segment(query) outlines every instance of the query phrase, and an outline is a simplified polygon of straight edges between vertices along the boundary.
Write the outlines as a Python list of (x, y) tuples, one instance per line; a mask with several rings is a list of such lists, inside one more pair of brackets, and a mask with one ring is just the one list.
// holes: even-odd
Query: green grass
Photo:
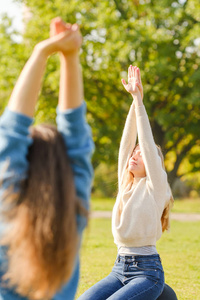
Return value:
[(116, 199), (114, 198), (92, 198), (91, 205), (91, 210), (94, 211), (111, 211), (114, 205)]
[[(170, 234), (165, 233), (159, 241), (157, 245), (158, 252), (161, 256), (163, 265), (165, 272), (165, 280), (175, 290), (179, 300), (200, 300), (200, 253), (199, 249), (200, 241), (199, 230), (200, 226), (200, 222), (184, 222), (172, 221)], [(114, 263), (117, 252), (115, 244), (114, 246), (111, 230), (111, 219), (92, 219), (88, 228), (85, 233), (81, 254), (81, 277), (77, 297), (79, 297), (84, 291), (109, 274)]]
[[(158, 251), (161, 256), (163, 265), (165, 272), (165, 281), (175, 290), (179, 300), (200, 300), (200, 236), (199, 232), (200, 226), (200, 222), (187, 222), (171, 221), (171, 232), (163, 234), (162, 238), (158, 241), (157, 246)], [(91, 219), (88, 228), (85, 232), (83, 242), (81, 254), (81, 277), (76, 299), (86, 290), (100, 280), (109, 274), (113, 266), (117, 252), (116, 246), (113, 241), (111, 230), (111, 219)], [(190, 200), (189, 198), (184, 200), (176, 200), (173, 211), (176, 212), (200, 213), (200, 199)], [(92, 199), (92, 210), (112, 210), (115, 199)]]
[[(175, 199), (175, 202), (172, 210), (173, 212), (188, 213), (200, 213), (200, 198), (196, 199)], [(111, 211), (115, 202), (115, 199), (113, 198), (93, 198), (92, 201), (91, 208), (94, 212), (94, 210), (107, 211)]]
[(191, 213), (200, 213), (200, 200), (199, 198), (197, 199), (175, 199), (174, 207), (173, 207), (172, 211), (174, 212)]

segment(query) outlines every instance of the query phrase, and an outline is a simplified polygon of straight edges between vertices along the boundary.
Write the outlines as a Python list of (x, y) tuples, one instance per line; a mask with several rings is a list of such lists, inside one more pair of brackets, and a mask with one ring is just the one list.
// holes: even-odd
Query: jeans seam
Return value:
[(136, 269), (140, 271), (157, 271), (155, 272), (160, 271), (158, 269), (154, 268), (147, 268), (143, 269), (145, 268), (141, 268), (137, 266), (135, 266)]
[(136, 297), (143, 294), (144, 293), (150, 290), (156, 286), (158, 282), (158, 280), (154, 285), (147, 289), (139, 293), (128, 299), (128, 300), (132, 300)]

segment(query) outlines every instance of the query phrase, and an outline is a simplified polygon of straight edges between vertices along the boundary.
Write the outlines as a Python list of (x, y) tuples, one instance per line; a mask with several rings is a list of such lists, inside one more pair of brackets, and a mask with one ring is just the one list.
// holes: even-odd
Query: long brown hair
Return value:
[[(119, 213), (121, 214), (123, 208), (122, 197), (124, 190), (128, 187), (130, 191), (132, 185), (134, 181), (134, 176), (128, 169), (128, 165), (127, 165), (124, 173), (122, 183), (120, 188), (119, 186), (119, 195), (120, 199), (119, 206)], [(174, 199), (171, 192), (171, 196), (163, 211), (161, 218), (162, 230), (163, 232), (170, 229), (170, 212), (174, 202)], [(165, 170), (164, 159), (161, 148), (159, 145), (156, 145), (158, 153), (161, 159), (163, 169)], [(134, 152), (134, 149), (140, 144), (136, 144), (136, 145), (133, 150)]]
[(72, 171), (66, 153), (66, 149), (63, 138), (54, 126), (48, 125), (41, 125), (32, 127), (31, 132), (33, 143), (30, 147), (28, 154), (29, 167), (27, 179), (23, 183), (19, 193), (16, 194), (7, 192), (5, 199), (4, 217), (9, 226), (2, 240), (3, 244), (8, 246), (8, 269), (3, 278), (9, 281), (9, 286), (14, 286), (19, 294), (26, 296), (30, 299), (51, 299), (55, 293), (70, 277), (73, 270), (78, 244), (78, 236), (76, 222), (76, 214), (85, 212), (76, 196)]
[[(161, 217), (162, 231), (169, 230), (170, 228), (170, 213), (171, 209), (173, 206), (174, 200), (170, 186), (169, 186), (170, 192), (171, 190), (171, 195), (169, 200), (164, 209)], [(163, 169), (166, 171), (164, 163), (164, 157), (160, 146), (158, 145), (156, 145), (158, 152), (159, 155), (161, 159)], [(169, 183), (167, 184), (169, 185)]]

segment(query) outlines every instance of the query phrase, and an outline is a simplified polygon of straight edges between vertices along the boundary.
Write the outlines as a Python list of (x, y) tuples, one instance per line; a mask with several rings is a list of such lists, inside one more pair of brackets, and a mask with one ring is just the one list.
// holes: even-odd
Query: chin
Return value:
[(134, 170), (131, 170), (133, 169), (129, 167), (128, 170), (133, 176), (134, 174)]

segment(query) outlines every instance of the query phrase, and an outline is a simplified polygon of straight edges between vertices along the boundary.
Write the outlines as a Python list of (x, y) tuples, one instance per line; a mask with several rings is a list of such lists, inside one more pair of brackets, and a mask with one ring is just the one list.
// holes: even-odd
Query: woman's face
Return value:
[(129, 160), (128, 169), (134, 176), (135, 177), (145, 177), (146, 175), (145, 167), (144, 164), (142, 156), (140, 149), (140, 148), (139, 144), (134, 150), (130, 159)]

